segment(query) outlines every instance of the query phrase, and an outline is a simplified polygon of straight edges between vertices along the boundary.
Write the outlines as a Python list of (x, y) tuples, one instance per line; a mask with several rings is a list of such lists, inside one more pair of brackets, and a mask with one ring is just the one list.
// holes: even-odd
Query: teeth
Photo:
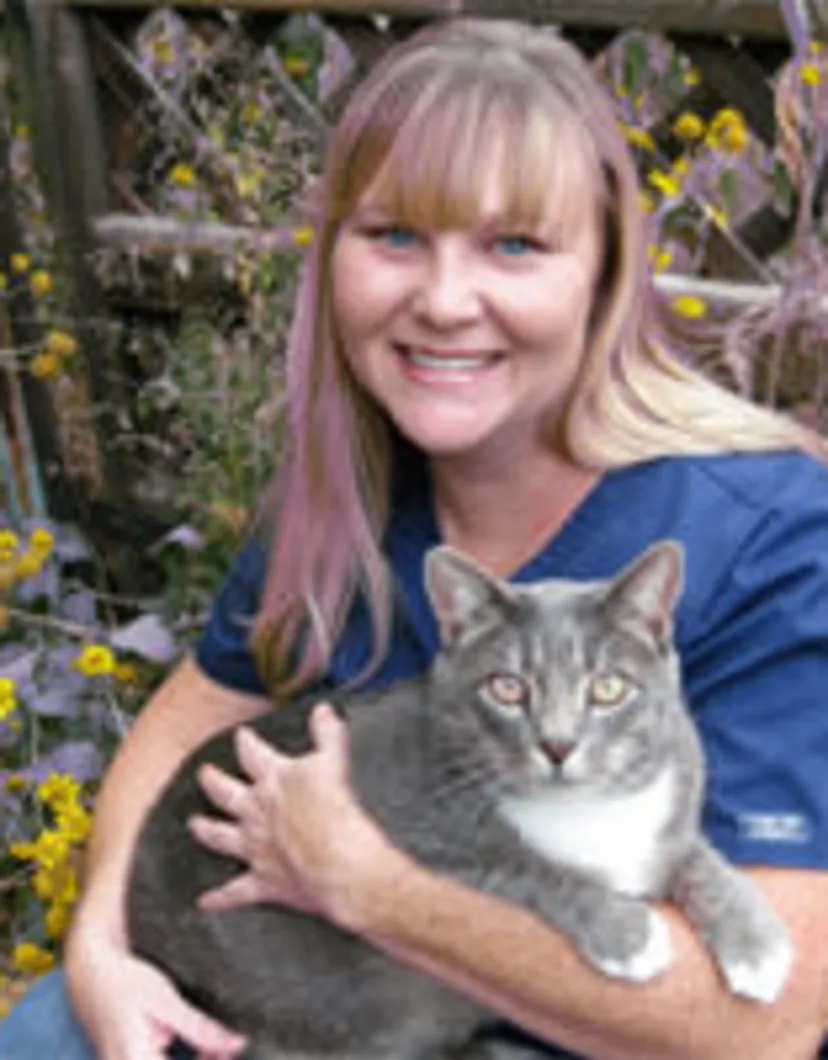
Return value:
[(458, 371), (479, 369), (485, 367), (491, 360), (491, 355), (487, 355), (471, 357), (455, 357), (435, 356), (409, 349), (408, 356), (410, 361), (419, 366), (430, 369), (441, 369)]

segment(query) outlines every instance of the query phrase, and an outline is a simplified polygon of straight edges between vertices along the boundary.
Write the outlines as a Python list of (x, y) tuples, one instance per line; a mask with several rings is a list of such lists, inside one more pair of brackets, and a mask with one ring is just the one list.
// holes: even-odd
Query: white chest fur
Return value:
[(653, 889), (659, 876), (656, 855), (657, 837), (670, 816), (675, 778), (672, 771), (665, 769), (645, 788), (633, 794), (613, 796), (579, 787), (559, 788), (533, 796), (507, 797), (500, 803), (499, 810), (530, 846), (556, 863), (599, 874), (615, 890), (632, 895), (647, 896)]

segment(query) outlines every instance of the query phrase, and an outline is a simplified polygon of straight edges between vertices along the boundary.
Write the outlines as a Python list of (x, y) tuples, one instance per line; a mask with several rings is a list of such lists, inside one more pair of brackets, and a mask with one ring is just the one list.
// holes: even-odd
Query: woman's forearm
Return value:
[(814, 1052), (815, 1025), (802, 1017), (797, 1003), (763, 1007), (735, 999), (727, 993), (700, 942), (683, 919), (672, 909), (662, 909), (672, 933), (674, 959), (669, 971), (647, 984), (625, 984), (610, 980), (586, 965), (562, 936), (527, 911), (427, 871), (396, 852), (386, 861), (380, 878), (360, 889), (361, 903), (343, 916), (346, 924), (398, 958), (437, 976), (541, 1037), (598, 1060), (754, 1060), (785, 1055), (786, 1060), (810, 1060)]
[(192, 660), (186, 659), (169, 677), (143, 709), (111, 765), (96, 799), (94, 823), (85, 865), (84, 895), (76, 920), (85, 923), (93, 922), (115, 936), (123, 932), (123, 895), (134, 844), (142, 822), (163, 786), (187, 754), (213, 733), (232, 724), (250, 720), (267, 708), (267, 700), (224, 688), (205, 676)]

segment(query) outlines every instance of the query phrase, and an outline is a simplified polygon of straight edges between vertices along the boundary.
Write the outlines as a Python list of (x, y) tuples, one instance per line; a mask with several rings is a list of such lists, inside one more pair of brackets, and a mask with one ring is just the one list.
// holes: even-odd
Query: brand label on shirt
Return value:
[(787, 813), (752, 813), (739, 816), (739, 832), (746, 839), (772, 842), (801, 843), (809, 842), (811, 836), (811, 830), (808, 822), (802, 815)]

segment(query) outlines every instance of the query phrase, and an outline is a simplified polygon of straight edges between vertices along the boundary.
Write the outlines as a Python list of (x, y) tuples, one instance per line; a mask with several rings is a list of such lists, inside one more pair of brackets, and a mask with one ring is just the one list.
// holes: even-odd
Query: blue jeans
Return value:
[[(42, 977), (34, 984), (0, 1024), (0, 1060), (95, 1060), (95, 1050), (73, 1012), (67, 991), (63, 971), (57, 970)], [(176, 1045), (170, 1052), (171, 1060), (184, 1060), (192, 1056), (192, 1052)]]

